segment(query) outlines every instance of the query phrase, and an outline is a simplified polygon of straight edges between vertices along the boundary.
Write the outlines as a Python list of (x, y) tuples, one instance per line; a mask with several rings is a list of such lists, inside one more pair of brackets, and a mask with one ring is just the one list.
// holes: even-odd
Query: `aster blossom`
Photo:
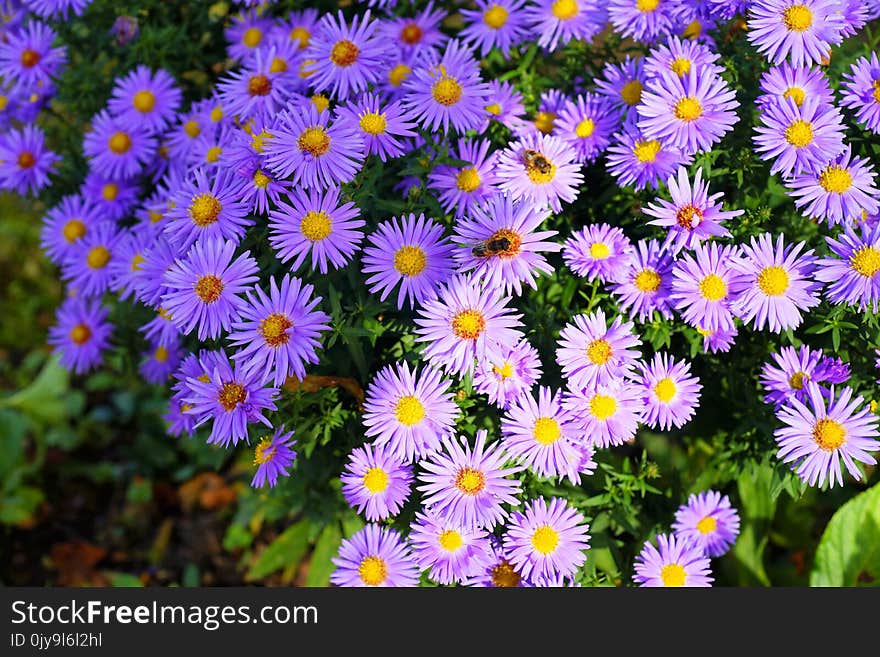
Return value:
[(677, 538), (683, 541), (690, 541), (701, 547), (707, 556), (715, 558), (723, 555), (732, 547), (739, 533), (740, 519), (737, 510), (731, 506), (728, 496), (723, 496), (717, 491), (710, 490), (690, 495), (686, 503), (676, 511), (673, 529)]
[(861, 310), (870, 309), (876, 313), (880, 302), (880, 223), (872, 227), (863, 224), (858, 228), (848, 225), (844, 226), (844, 232), (836, 237), (826, 236), (826, 241), (831, 251), (830, 255), (818, 261), (815, 276), (816, 280), (829, 284), (824, 294), (834, 303), (846, 303)]
[(778, 64), (788, 58), (796, 65), (811, 63), (819, 64), (829, 56), (831, 46), (841, 43), (843, 36), (843, 21), (838, 9), (839, 3), (835, 0), (756, 0), (750, 4), (747, 39), (774, 64)]
[(646, 542), (634, 565), (634, 581), (642, 587), (710, 587), (713, 581), (709, 559), (699, 545), (689, 540), (672, 535), (660, 534), (657, 538), (658, 547), (654, 546), (650, 541)]

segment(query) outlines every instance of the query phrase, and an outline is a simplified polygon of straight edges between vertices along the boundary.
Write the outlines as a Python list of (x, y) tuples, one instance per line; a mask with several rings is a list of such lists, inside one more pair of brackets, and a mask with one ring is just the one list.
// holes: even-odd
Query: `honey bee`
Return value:
[(472, 254), (476, 257), (484, 258), (508, 251), (511, 245), (510, 239), (504, 237), (486, 240), (475, 245), (472, 249)]
[(542, 154), (532, 149), (526, 149), (523, 153), (523, 161), (528, 169), (534, 169), (543, 174), (547, 174), (551, 172), (553, 164)]

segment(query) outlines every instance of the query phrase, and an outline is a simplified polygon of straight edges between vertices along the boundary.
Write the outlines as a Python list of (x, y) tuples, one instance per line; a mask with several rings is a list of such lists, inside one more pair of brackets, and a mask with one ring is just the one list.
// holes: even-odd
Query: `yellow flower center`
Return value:
[(525, 168), (530, 181), (536, 184), (545, 184), (550, 182), (554, 179), (557, 168), (555, 164), (548, 159), (541, 153), (538, 157), (529, 159), (526, 163)]
[(372, 586), (377, 586), (383, 583), (387, 577), (387, 567), (385, 561), (377, 556), (367, 556), (361, 562), (358, 569), (359, 576), (365, 585)]
[(269, 72), (272, 73), (283, 73), (289, 71), (289, 66), (288, 61), (280, 57), (274, 57), (270, 65)]
[(697, 38), (701, 35), (702, 31), (702, 25), (698, 19), (693, 19), (685, 28), (682, 34), (684, 37), (692, 40)]
[(212, 122), (217, 123), (223, 120), (224, 116), (224, 112), (222, 106), (219, 105), (213, 108), (209, 116)]
[(299, 26), (294, 28), (290, 31), (289, 36), (292, 41), (299, 41), (298, 49), (302, 49), (308, 46), (310, 39), (310, 32), (305, 27)]
[(459, 190), (468, 193), (472, 192), (479, 188), (481, 181), (480, 175), (474, 167), (468, 167), (460, 170), (456, 175), (456, 185)]
[(848, 170), (838, 165), (829, 165), (821, 174), (819, 178), (819, 183), (826, 192), (841, 194), (849, 190), (852, 185), (852, 177)]
[(660, 4), (660, 0), (636, 0), (636, 6), (637, 10), (643, 13), (650, 13), (656, 10)]
[(445, 530), (438, 536), (438, 542), (443, 549), (448, 552), (454, 552), (461, 548), (464, 542), (460, 533), (454, 530)]
[(542, 445), (550, 445), (556, 442), (562, 435), (561, 429), (558, 422), (554, 418), (546, 417), (539, 417), (535, 422), (533, 429), (533, 436), (536, 441)]
[(135, 109), (142, 113), (148, 113), (154, 109), (156, 102), (156, 97), (150, 90), (141, 90), (136, 93), (133, 98), (133, 105)]
[(874, 276), (880, 269), (880, 251), (870, 246), (865, 246), (854, 252), (850, 260), (851, 268), (863, 276), (870, 278)]
[(791, 31), (803, 32), (810, 28), (813, 22), (813, 15), (811, 10), (803, 4), (794, 4), (786, 8), (783, 12), (783, 22), (786, 28)]
[(680, 77), (685, 76), (691, 70), (691, 60), (681, 57), (677, 57), (670, 65), (670, 69)]
[(507, 560), (503, 560), (491, 570), (491, 574), (492, 584), (496, 587), (501, 588), (518, 587), (522, 577), (517, 573), (512, 565)]
[(622, 87), (620, 93), (621, 97), (626, 104), (632, 106), (636, 105), (640, 102), (643, 89), (642, 83), (638, 80), (631, 80)]
[(247, 397), (246, 389), (241, 384), (233, 382), (223, 384), (218, 396), (218, 400), (222, 407), (228, 412), (233, 411), (240, 403), (244, 403)]
[(460, 99), (463, 93), (463, 89), (456, 79), (447, 76), (444, 72), (439, 80), (435, 82), (432, 88), (432, 96), (436, 102), (444, 106), (451, 106), (457, 103)]
[(726, 284), (722, 278), (715, 274), (708, 274), (699, 282), (699, 291), (704, 298), (709, 301), (718, 301), (726, 297), (727, 291)]
[(108, 146), (111, 151), (116, 154), (124, 154), (130, 150), (132, 143), (130, 136), (124, 132), (116, 132), (108, 139)]
[(319, 93), (320, 94), (315, 94), (311, 97), (311, 101), (318, 111), (321, 112), (325, 111), (329, 108), (330, 102), (328, 98), (324, 95)]
[(423, 420), (426, 415), (424, 405), (417, 397), (410, 395), (400, 397), (395, 406), (395, 416), (400, 423), (406, 426), (414, 426)]
[(872, 95), (875, 102), (880, 104), (880, 78), (875, 79), (873, 84), (874, 90)]
[(803, 371), (799, 371), (792, 374), (789, 380), (789, 384), (792, 389), (799, 390), (803, 390), (805, 383), (805, 381), (809, 381), (810, 377)]
[(579, 12), (578, 4), (576, 0), (556, 0), (552, 3), (551, 10), (553, 15), (558, 19), (562, 21), (569, 20), (577, 16)]
[(403, 42), (409, 45), (414, 45), (419, 43), (422, 37), (422, 29), (414, 22), (410, 22), (401, 30), (400, 37)]
[(329, 136), (322, 126), (312, 126), (303, 131), (298, 138), (297, 144), (301, 151), (305, 151), (315, 157), (321, 156), (328, 152), (331, 141)]
[(637, 140), (634, 145), (632, 151), (639, 163), (653, 163), (661, 149), (661, 145), (659, 141), (655, 140)]
[(359, 123), (361, 130), (370, 135), (379, 135), (384, 133), (386, 129), (386, 119), (384, 113), (370, 112), (366, 112), (361, 115)]
[(102, 191), (102, 198), (106, 201), (110, 202), (114, 201), (117, 197), (119, 191), (119, 187), (114, 183), (108, 183), (103, 186)]
[(831, 452), (842, 446), (846, 441), (846, 428), (838, 422), (829, 418), (823, 418), (818, 420), (814, 426), (812, 433), (812, 437), (819, 447), (827, 452)]
[(497, 4), (493, 4), (483, 12), (483, 22), (491, 29), (499, 29), (506, 24), (509, 15), (507, 10), (503, 7)]
[(652, 390), (661, 402), (668, 404), (677, 393), (677, 387), (674, 381), (669, 377), (665, 377), (657, 382)]
[(197, 138), (201, 133), (201, 129), (198, 123), (193, 120), (189, 120), (184, 125), (184, 131), (188, 137), (193, 138)]
[(158, 362), (162, 363), (166, 362), (169, 356), (169, 352), (165, 347), (159, 346), (154, 352), (154, 359)]
[(783, 94), (783, 97), (787, 99), (792, 99), (798, 107), (802, 106), (806, 96), (805, 92), (802, 88), (793, 86), (788, 88)]
[(417, 246), (404, 246), (396, 251), (394, 258), (394, 267), (401, 275), (411, 277), (419, 274), (426, 268), (426, 254), (424, 250)]
[(259, 169), (254, 172), (253, 181), (255, 186), (261, 189), (265, 189), (269, 184), (272, 179)]
[(590, 412), (597, 420), (604, 421), (614, 415), (617, 409), (617, 402), (615, 398), (611, 396), (596, 393), (590, 401)]
[(206, 154), (205, 158), (206, 162), (213, 164), (219, 161), (219, 159), (222, 154), (222, 148), (219, 146), (214, 146), (209, 148)]
[(201, 227), (206, 227), (216, 222), (222, 209), (221, 201), (209, 193), (203, 193), (196, 196), (192, 199), (189, 211), (192, 220), (195, 225)]
[(274, 457), (276, 450), (271, 441), (268, 437), (263, 437), (255, 449), (253, 465), (261, 465), (270, 461)]
[(396, 65), (389, 71), (388, 80), (391, 85), (397, 87), (401, 85), (412, 71), (411, 67), (402, 63)]
[(486, 327), (486, 322), (484, 317), (480, 311), (469, 309), (456, 313), (451, 322), (453, 333), (459, 338), (463, 340), (476, 340)]
[(484, 108), (490, 115), (496, 116), (500, 115), (502, 111), (500, 104), (496, 103), (491, 103)]
[(661, 570), (660, 577), (665, 587), (683, 587), (685, 584), (687, 575), (685, 569), (679, 564), (670, 564), (664, 565)]
[(256, 27), (251, 27), (244, 32), (242, 42), (249, 48), (253, 48), (257, 46), (261, 43), (263, 36), (262, 31)]
[(689, 205), (684, 206), (677, 211), (676, 218), (677, 224), (683, 228), (691, 230), (699, 226), (703, 218), (703, 213), (701, 209), (689, 204)]
[(703, 109), (700, 103), (696, 98), (689, 96), (685, 96), (678, 101), (674, 108), (674, 115), (679, 119), (686, 122), (692, 122), (701, 116)]
[(86, 226), (80, 219), (70, 219), (65, 225), (62, 232), (66, 241), (70, 243), (82, 238), (86, 233)]
[(535, 530), (532, 536), (531, 541), (533, 548), (541, 554), (546, 555), (555, 551), (560, 541), (559, 533), (549, 525), (543, 525)]
[(110, 259), (111, 255), (110, 251), (104, 246), (98, 246), (91, 248), (87, 255), (87, 263), (90, 268), (95, 269), (101, 269), (106, 266)]
[(218, 300), (224, 288), (222, 280), (218, 277), (214, 275), (206, 275), (198, 278), (195, 288), (197, 296), (204, 302), (210, 304)]
[(509, 361), (505, 361), (500, 367), (496, 365), (492, 367), (493, 373), (502, 378), (502, 380), (511, 377), (514, 373), (513, 364)]
[(785, 138), (788, 143), (798, 148), (802, 148), (810, 145), (813, 141), (813, 129), (811, 123), (803, 120), (795, 120), (785, 129)]
[(590, 118), (585, 118), (579, 122), (575, 129), (575, 133), (578, 138), (583, 139), (589, 138), (594, 133), (595, 125), (594, 121)]
[(538, 130), (545, 134), (549, 134), (553, 131), (556, 114), (551, 112), (540, 111), (536, 113), (534, 120), (534, 124)]
[(661, 284), (661, 277), (655, 270), (646, 268), (640, 271), (634, 278), (634, 284), (637, 289), (644, 293), (653, 293), (657, 291)]
[(312, 242), (317, 242), (325, 239), (332, 233), (332, 221), (328, 214), (322, 211), (309, 211), (303, 217), (300, 223), (300, 231), (302, 235)]
[(372, 494), (378, 494), (383, 492), (388, 488), (390, 480), (389, 476), (386, 471), (378, 467), (370, 467), (363, 476), (363, 486)]
[(69, 334), (70, 339), (77, 345), (82, 345), (90, 339), (92, 334), (90, 329), (86, 324), (79, 323), (72, 328)]
[(781, 267), (773, 265), (763, 268), (760, 272), (757, 278), (758, 287), (766, 296), (778, 296), (783, 294), (789, 287), (789, 277), (786, 271)]
[(260, 323), (260, 331), (264, 339), (266, 344), (272, 347), (277, 347), (287, 343), (290, 337), (287, 332), (294, 324), (286, 315), (278, 313), (273, 313), (264, 318)]
[(248, 83), (248, 93), (252, 96), (266, 96), (272, 91), (272, 84), (270, 80), (267, 76), (260, 74), (251, 76)]
[(466, 467), (458, 470), (454, 484), (456, 488), (466, 495), (475, 495), (482, 491), (485, 487), (486, 481), (484, 473), (481, 471)]
[(702, 534), (706, 535), (716, 531), (717, 526), (717, 522), (715, 518), (711, 516), (706, 516), (698, 521), (696, 525), (697, 530)]
[(595, 242), (590, 245), (589, 251), (590, 255), (593, 259), (602, 260), (608, 258), (611, 252), (609, 247), (605, 243), (599, 242)]
[(36, 65), (40, 61), (41, 57), (39, 53), (31, 49), (25, 49), (21, 54), (20, 61), (22, 65), (26, 68), (31, 68)]
[(613, 350), (609, 342), (604, 339), (597, 339), (592, 341), (591, 341), (586, 350), (586, 354), (591, 362), (596, 365), (602, 365), (608, 362), (611, 358), (613, 354)]
[(141, 254), (137, 253), (132, 258), (130, 267), (132, 272), (138, 271), (141, 267), (142, 263), (146, 261), (145, 257)]
[(335, 43), (331, 50), (330, 57), (331, 61), (338, 66), (343, 67), (347, 67), (353, 64), (357, 59), (359, 55), (359, 48), (350, 40), (344, 39)]

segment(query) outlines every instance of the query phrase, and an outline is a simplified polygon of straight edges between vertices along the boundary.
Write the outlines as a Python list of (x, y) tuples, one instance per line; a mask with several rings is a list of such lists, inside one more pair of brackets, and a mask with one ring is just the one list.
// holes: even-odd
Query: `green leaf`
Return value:
[(138, 588), (143, 587), (143, 584), (137, 576), (127, 573), (108, 571), (103, 572), (108, 577), (112, 587), (125, 588)]
[(880, 483), (853, 498), (837, 510), (826, 527), (819, 544), (810, 578), (810, 586), (853, 586), (865, 583), (880, 585)]
[(280, 535), (263, 551), (247, 573), (246, 579), (251, 580), (261, 579), (274, 572), (283, 568), (289, 569), (298, 564), (308, 547), (308, 538), (309, 524), (307, 520), (302, 520), (289, 527)]
[(30, 386), (3, 400), (0, 404), (16, 409), (37, 421), (52, 425), (61, 423), (67, 416), (66, 396), (69, 380), (67, 371), (59, 364), (57, 356), (52, 356), (46, 363), (40, 373)]
[(742, 514), (742, 530), (733, 550), (733, 554), (736, 560), (740, 584), (750, 586), (760, 585), (769, 586), (770, 582), (763, 563), (763, 555), (768, 539), (769, 527), (776, 509), (776, 500), (771, 494), (775, 470), (766, 462), (747, 469), (741, 474), (737, 482)]
[(316, 587), (325, 587), (329, 584), (330, 576), (336, 566), (330, 560), (336, 555), (342, 539), (341, 529), (338, 523), (334, 522), (325, 527), (318, 538), (311, 559), (305, 582), (305, 586)]
[(44, 495), (39, 489), (27, 486), (23, 486), (16, 489), (9, 495), (0, 500), (0, 523), (7, 524), (16, 524), (21, 523), (29, 519), (38, 506), (44, 499)]

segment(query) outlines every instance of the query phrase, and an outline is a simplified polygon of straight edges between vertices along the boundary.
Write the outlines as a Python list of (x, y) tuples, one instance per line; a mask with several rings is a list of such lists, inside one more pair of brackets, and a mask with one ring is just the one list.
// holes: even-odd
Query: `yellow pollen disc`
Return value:
[(685, 76), (691, 70), (691, 60), (681, 57), (677, 57), (670, 65), (670, 69), (680, 77)]
[(8, 105), (9, 99), (8, 97), (2, 94), (0, 94), (0, 111), (1, 111), (5, 110)]
[(498, 29), (504, 26), (508, 19), (509, 14), (507, 10), (499, 5), (493, 4), (483, 12), (483, 21), (488, 28), (493, 29)]
[(692, 40), (697, 38), (701, 35), (702, 31), (702, 26), (699, 20), (695, 19), (688, 24), (683, 31), (682, 36)]
[(91, 248), (87, 255), (87, 263), (90, 268), (95, 269), (101, 269), (107, 265), (111, 257), (110, 250), (103, 246), (98, 246)]
[(245, 388), (239, 383), (232, 382), (228, 383), (224, 383), (219, 393), (218, 400), (221, 405), (227, 412), (232, 411), (241, 403), (245, 402), (247, 395)]
[(416, 45), (421, 41), (422, 35), (422, 29), (414, 22), (410, 22), (401, 30), (400, 37), (403, 42), (409, 45)]
[(272, 73), (283, 73), (289, 71), (289, 66), (288, 61), (280, 57), (274, 57), (270, 65), (269, 72)]
[(249, 48), (254, 48), (261, 43), (263, 36), (262, 31), (256, 27), (251, 27), (244, 32), (242, 42)]
[(417, 397), (410, 395), (399, 397), (395, 407), (395, 416), (400, 423), (406, 426), (414, 426), (423, 420), (426, 415), (424, 405)]
[(660, 0), (636, 0), (636, 6), (637, 10), (643, 13), (650, 13), (656, 10), (660, 4)]
[(490, 115), (496, 116), (500, 115), (502, 111), (500, 104), (496, 103), (491, 103), (484, 108)]
[(595, 124), (593, 120), (589, 118), (585, 118), (576, 126), (575, 131), (576, 136), (581, 139), (589, 138), (593, 133), (595, 128)]
[(271, 441), (268, 437), (263, 437), (255, 449), (253, 465), (261, 465), (270, 461), (274, 457), (276, 450)]
[(810, 380), (809, 375), (802, 371), (798, 371), (791, 375), (789, 379), (789, 384), (791, 388), (797, 390), (801, 390), (804, 388), (805, 382)]
[(880, 78), (874, 81), (874, 90), (872, 95), (875, 102), (880, 104)]
[(20, 61), (23, 66), (27, 68), (31, 68), (36, 65), (40, 61), (41, 57), (39, 53), (31, 49), (25, 49), (21, 54)]
[(533, 548), (538, 552), (544, 555), (550, 554), (556, 550), (560, 540), (559, 533), (549, 525), (543, 525), (535, 530), (532, 536), (531, 541)]
[(653, 293), (657, 291), (661, 284), (661, 277), (654, 269), (642, 269), (635, 277), (633, 282), (637, 289), (644, 293)]
[(699, 291), (704, 298), (709, 301), (718, 301), (725, 298), (727, 294), (726, 284), (722, 278), (715, 274), (709, 274), (702, 279), (699, 284)]
[(539, 111), (535, 116), (534, 121), (535, 127), (544, 134), (549, 134), (553, 131), (556, 114), (552, 112)]
[(674, 398), (677, 393), (677, 387), (674, 381), (670, 377), (665, 377), (656, 383), (653, 389), (654, 392), (660, 401), (667, 404)]
[(124, 132), (116, 132), (108, 139), (108, 146), (111, 151), (116, 154), (123, 154), (129, 151), (132, 144), (130, 136)]
[(545, 161), (550, 165), (549, 169), (545, 167), (539, 168), (534, 161), (527, 162), (525, 166), (528, 177), (530, 181), (536, 184), (545, 184), (550, 182), (554, 179), (557, 168), (555, 164), (541, 154)]
[(467, 495), (475, 495), (484, 489), (486, 482), (484, 472), (466, 467), (458, 471), (454, 484), (458, 490)]
[(586, 354), (591, 362), (596, 365), (602, 365), (608, 362), (613, 357), (613, 350), (609, 342), (604, 339), (598, 339), (591, 341), (586, 350)]
[(420, 274), (426, 268), (426, 255), (424, 250), (417, 246), (404, 246), (397, 250), (394, 256), (394, 267), (401, 275), (411, 277)]
[(305, 79), (311, 76), (314, 72), (313, 67), (317, 60), (310, 59), (306, 59), (301, 62), (299, 69), (299, 78)]
[(81, 345), (85, 343), (90, 339), (92, 334), (90, 328), (86, 325), (81, 323), (74, 326), (71, 330), (69, 334), (70, 339), (77, 345)]
[(310, 32), (305, 28), (300, 26), (294, 28), (290, 31), (289, 36), (292, 41), (299, 41), (298, 49), (302, 49), (308, 46), (310, 39)]
[(321, 94), (315, 94), (310, 98), (313, 104), (319, 112), (326, 111), (329, 107), (330, 101), (325, 95)]
[(715, 518), (711, 516), (706, 516), (697, 522), (696, 527), (698, 531), (702, 534), (709, 534), (715, 531), (717, 527), (717, 522)]
[(709, 337), (713, 335), (714, 332), (712, 330), (698, 327), (697, 329), (696, 329), (699, 334), (705, 337)]
[(556, 0), (552, 3), (551, 10), (553, 15), (558, 19), (562, 21), (569, 20), (577, 16), (579, 12), (578, 4), (576, 0)]
[(469, 193), (474, 191), (479, 188), (481, 181), (480, 175), (475, 168), (469, 167), (460, 170), (456, 175), (456, 185), (459, 190)]
[(251, 77), (248, 82), (248, 93), (252, 96), (266, 96), (272, 91), (272, 84), (270, 80), (267, 76), (260, 74), (252, 76)]
[(631, 80), (622, 87), (620, 93), (621, 97), (626, 104), (632, 106), (640, 104), (643, 87), (639, 80)]
[(184, 131), (188, 137), (193, 138), (197, 138), (201, 133), (201, 129), (199, 125), (196, 121), (191, 120), (184, 123)]
[(456, 104), (460, 99), (463, 93), (463, 89), (456, 79), (449, 77), (444, 74), (432, 87), (432, 96), (435, 101), (440, 104), (447, 107)]
[(86, 226), (80, 219), (72, 219), (66, 223), (63, 229), (63, 235), (66, 241), (70, 243), (82, 238), (86, 233)]
[(395, 66), (389, 71), (388, 78), (389, 82), (392, 86), (399, 87), (413, 70), (407, 65), (402, 63)]
[(803, 32), (810, 28), (813, 22), (813, 15), (811, 10), (803, 4), (795, 4), (786, 8), (783, 12), (783, 22), (786, 28), (791, 31)]
[(506, 560), (503, 560), (491, 570), (492, 585), (499, 588), (518, 587), (522, 578), (518, 575), (511, 563)]
[(501, 377), (503, 379), (501, 380), (511, 377), (514, 373), (512, 362), (506, 361), (500, 366), (493, 366), (493, 373)]
[(805, 92), (802, 88), (798, 87), (790, 87), (783, 93), (783, 97), (787, 99), (792, 99), (798, 107), (802, 106), (806, 96)]
[(490, 236), (488, 241), (492, 242), (504, 239), (508, 242), (507, 248), (502, 250), (495, 250), (494, 255), (501, 258), (510, 258), (516, 256), (520, 251), (522, 244), (522, 237), (516, 232), (510, 229), (504, 228), (498, 230)]
[(217, 123), (223, 120), (224, 116), (224, 112), (222, 106), (218, 106), (211, 110), (210, 116), (211, 122)]
[(141, 267), (142, 263), (146, 261), (145, 257), (139, 253), (138, 253), (132, 258), (130, 267), (132, 272), (138, 271)]
[(829, 418), (822, 418), (817, 421), (812, 432), (812, 436), (817, 445), (822, 449), (828, 452), (831, 452), (842, 446), (846, 441), (846, 428), (838, 422)]
[(133, 98), (133, 105), (136, 110), (142, 113), (148, 113), (154, 109), (156, 102), (156, 97), (150, 90), (141, 90), (136, 93)]
[(785, 138), (788, 143), (798, 148), (802, 148), (810, 145), (813, 141), (813, 129), (811, 123), (803, 120), (796, 120), (788, 126), (785, 131)]
[(476, 340), (486, 327), (486, 323), (482, 313), (476, 310), (468, 309), (455, 314), (451, 322), (453, 333), (459, 338), (465, 340)]
[(155, 210), (150, 210), (148, 214), (151, 223), (158, 223), (164, 216), (162, 213)]
[(119, 191), (119, 187), (114, 183), (108, 183), (103, 186), (102, 191), (102, 198), (106, 201), (111, 202), (115, 200), (117, 196)]
[(332, 220), (324, 211), (309, 211), (303, 217), (300, 223), (300, 231), (303, 236), (313, 242), (320, 241), (327, 238), (332, 233)]
[(664, 565), (661, 570), (660, 577), (665, 587), (683, 587), (685, 584), (687, 576), (685, 569), (680, 564), (670, 564)]
[(611, 252), (607, 244), (600, 242), (595, 242), (590, 245), (589, 251), (590, 255), (593, 259), (602, 260), (608, 258)]
[(26, 151), (19, 154), (17, 161), (18, 166), (22, 169), (29, 169), (36, 165), (36, 157), (30, 152)]
[(632, 150), (636, 158), (639, 163), (653, 163), (661, 149), (661, 145), (659, 141), (655, 140), (637, 140)]
[(789, 287), (789, 277), (786, 271), (782, 268), (778, 266), (767, 266), (761, 270), (757, 278), (758, 287), (766, 296), (778, 296), (783, 294)]
[(445, 530), (438, 536), (438, 542), (443, 549), (448, 552), (454, 552), (461, 548), (464, 542), (460, 533), (454, 530)]
[(383, 583), (387, 577), (387, 567), (384, 560), (377, 556), (367, 556), (361, 562), (358, 569), (359, 575), (363, 583), (369, 586), (377, 586)]
[(204, 193), (193, 197), (189, 209), (189, 213), (194, 224), (200, 227), (206, 227), (216, 222), (222, 209), (222, 205), (218, 199), (209, 193)]
[(335, 42), (330, 54), (330, 60), (339, 67), (347, 67), (353, 64), (357, 59), (359, 55), (359, 49), (356, 44), (346, 39)]
[(556, 442), (562, 435), (561, 429), (558, 422), (554, 418), (544, 417), (539, 417), (535, 422), (533, 429), (533, 436), (536, 441), (542, 445), (550, 445)]
[(153, 356), (156, 361), (163, 363), (167, 361), (169, 354), (168, 350), (165, 347), (159, 346), (155, 351)]
[(315, 157), (321, 156), (329, 151), (331, 139), (322, 126), (314, 126), (308, 128), (301, 133), (297, 140), (297, 144), (301, 151), (305, 151)]
[(703, 217), (703, 213), (701, 209), (689, 204), (677, 210), (676, 219), (678, 225), (688, 230), (692, 230), (701, 224)]
[(819, 183), (826, 192), (841, 194), (849, 190), (852, 185), (852, 177), (848, 170), (837, 165), (830, 165), (820, 174)]
[(377, 467), (372, 467), (367, 470), (363, 477), (363, 486), (372, 494), (378, 494), (384, 492), (389, 486), (390, 479), (386, 471)]
[(703, 110), (701, 104), (696, 98), (690, 96), (686, 96), (678, 101), (674, 108), (674, 115), (680, 120), (687, 122), (692, 122), (701, 116)]
[(865, 246), (854, 252), (850, 260), (851, 269), (868, 278), (872, 278), (880, 269), (880, 251), (870, 246)]
[(224, 288), (222, 280), (218, 277), (214, 275), (205, 275), (198, 279), (195, 287), (195, 291), (197, 295), (203, 302), (208, 304), (216, 302), (219, 298)]
[(590, 414), (597, 419), (602, 421), (606, 420), (614, 415), (617, 409), (617, 402), (615, 398), (607, 395), (597, 394), (590, 400)]
[(366, 112), (361, 115), (359, 122), (361, 130), (370, 135), (379, 135), (385, 132), (387, 124), (385, 114), (376, 112)]
[(206, 162), (211, 163), (216, 163), (219, 159), (222, 154), (222, 148), (218, 146), (214, 146), (209, 148), (206, 154), (205, 158)]
[(261, 189), (265, 189), (269, 184), (271, 182), (271, 178), (264, 173), (259, 169), (255, 171), (253, 177), (253, 181), (255, 186)]
[(287, 332), (294, 324), (286, 315), (278, 313), (273, 313), (261, 320), (259, 329), (264, 339), (266, 344), (272, 347), (277, 347), (287, 343), (291, 337)]
[(161, 307), (160, 307), (157, 312), (158, 316), (168, 321), (172, 321), (172, 316), (170, 312), (169, 312), (165, 309)]
[(198, 379), (197, 380), (204, 383), (209, 383), (210, 381), (209, 375), (205, 373), (196, 378)]

